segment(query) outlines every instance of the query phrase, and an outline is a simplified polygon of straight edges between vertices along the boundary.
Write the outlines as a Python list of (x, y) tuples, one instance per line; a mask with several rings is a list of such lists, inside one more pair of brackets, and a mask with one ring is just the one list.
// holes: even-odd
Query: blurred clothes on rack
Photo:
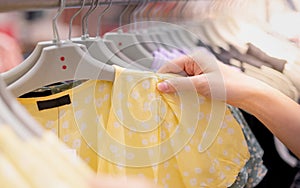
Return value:
[[(286, 65), (286, 61), (271, 57), (267, 55), (259, 49), (249, 43), (249, 49), (247, 50), (247, 54), (241, 54), (238, 50), (231, 46), (229, 52), (221, 48), (220, 47), (219, 52), (214, 51), (213, 49), (209, 47), (209, 50), (222, 62), (233, 67), (238, 68), (247, 75), (253, 77), (262, 81), (279, 90), (286, 95), (295, 101), (298, 101), (299, 97), (298, 91), (287, 75), (294, 75), (294, 71), (292, 69), (289, 74), (284, 74), (278, 71), (285, 67), (284, 72), (286, 72), (291, 69), (287, 69), (288, 65)], [(199, 42), (199, 45), (206, 47), (203, 43)], [(296, 74), (293, 80), (298, 77)]]
[(278, 14), (273, 14), (269, 22), (271, 28), (274, 33), (280, 36), (285, 38), (294, 43), (299, 47), (300, 43), (300, 25), (299, 27), (300, 21), (300, 12), (292, 11), (285, 11), (285, 12)]
[(251, 55), (260, 60), (263, 62), (267, 63), (270, 67), (280, 72), (282, 72), (284, 69), (284, 67), (287, 62), (288, 61), (272, 57), (268, 55), (260, 49), (254, 45), (250, 43), (248, 43), (248, 47), (247, 54)]
[(246, 120), (254, 134), (264, 151), (263, 160), (266, 167), (268, 171), (264, 179), (257, 186), (257, 188), (281, 187), (290, 187), (296, 174), (298, 169), (290, 166), (285, 162), (283, 160), (279, 155), (275, 147), (274, 142), (274, 137), (270, 131), (255, 117), (243, 111), (243, 114)]
[(297, 165), (298, 171), (296, 175), (290, 188), (299, 188), (300, 186), (300, 162), (298, 159), (298, 164)]
[(15, 21), (18, 21), (19, 15), (15, 13), (7, 13), (5, 14), (0, 14), (0, 73), (6, 72), (19, 64), (23, 61), (23, 59), (21, 47), (19, 43), (19, 34), (17, 24)]
[(245, 166), (239, 174), (236, 181), (235, 182), (230, 188), (250, 188), (255, 187), (262, 181), (265, 176), (267, 172), (267, 168), (263, 165), (263, 156), (264, 152), (260, 145), (255, 137), (246, 121), (241, 112), (239, 109), (228, 105), (228, 107), (234, 117), (238, 122), (242, 128), (245, 137), (247, 142), (248, 147), (250, 154), (250, 158), (247, 162)]
[(18, 43), (15, 39), (7, 34), (0, 31), (0, 73), (2, 73), (11, 69), (20, 64), (23, 60), (22, 52)]
[(245, 166), (239, 174), (236, 181), (235, 182), (230, 188), (234, 188), (253, 187), (257, 186), (263, 179), (267, 173), (267, 169), (263, 163), (263, 156), (264, 152), (255, 137), (246, 121), (241, 112), (238, 108), (228, 105), (228, 107), (234, 117), (238, 122), (242, 128), (245, 137), (247, 142), (248, 147), (250, 154), (250, 158), (247, 162)]

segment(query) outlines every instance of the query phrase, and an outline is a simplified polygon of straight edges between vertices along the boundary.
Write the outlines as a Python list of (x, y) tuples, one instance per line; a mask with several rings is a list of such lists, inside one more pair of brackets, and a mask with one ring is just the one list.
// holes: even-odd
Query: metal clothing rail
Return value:
[[(0, 0), (0, 12), (16, 11), (25, 10), (37, 10), (41, 9), (58, 8), (61, 1), (57, 0)], [(67, 0), (66, 3), (66, 7), (80, 7), (81, 5), (81, 0)], [(113, 4), (128, 4), (129, 0), (112, 0)], [(100, 0), (102, 1), (98, 1), (102, 4), (108, 4), (111, 2), (106, 0)], [(137, 3), (141, 1), (142, 0), (130, 0), (130, 3)], [(91, 1), (86, 1), (86, 6), (91, 4)], [(154, 0), (148, 0), (151, 1), (156, 1)]]
[[(37, 10), (41, 9), (58, 8), (60, 4), (60, 0), (0, 0), (0, 12), (14, 11), (27, 10)], [(81, 0), (66, 0), (66, 7), (80, 7), (81, 5)], [(128, 3), (128, 0), (113, 0), (113, 4), (124, 4)], [(109, 3), (109, 1), (104, 0), (100, 0), (101, 4)], [(91, 4), (91, 1), (86, 1), (86, 6)], [(131, 2), (138, 2), (138, 0), (131, 0)]]

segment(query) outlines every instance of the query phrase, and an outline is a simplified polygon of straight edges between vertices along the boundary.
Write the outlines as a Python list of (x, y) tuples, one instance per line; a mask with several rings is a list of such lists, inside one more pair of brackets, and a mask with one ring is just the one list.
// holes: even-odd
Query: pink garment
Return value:
[(21, 50), (16, 40), (7, 34), (3, 33), (0, 32), (0, 73), (7, 71), (11, 69), (21, 63), (23, 59)]

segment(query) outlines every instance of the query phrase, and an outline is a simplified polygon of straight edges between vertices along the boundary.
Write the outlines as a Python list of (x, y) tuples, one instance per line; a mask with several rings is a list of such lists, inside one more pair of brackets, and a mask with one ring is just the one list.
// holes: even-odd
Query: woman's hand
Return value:
[[(240, 72), (220, 62), (207, 50), (204, 48), (189, 56), (183, 56), (165, 65), (159, 69), (158, 73), (169, 73), (184, 74), (190, 77), (182, 77), (169, 79), (157, 85), (158, 90), (162, 92), (171, 93), (177, 91), (195, 89), (200, 94), (206, 97), (224, 101), (232, 105), (239, 106), (247, 100), (249, 100), (249, 95), (254, 91), (266, 87), (266, 84), (247, 76)], [(194, 88), (188, 87), (192, 84)]]
[(183, 90), (190, 90), (194, 88), (188, 87), (192, 83), (197, 92), (207, 97), (225, 101), (227, 103), (240, 108), (254, 115), (276, 136), (291, 150), (300, 158), (300, 105), (295, 102), (283, 94), (279, 91), (260, 81), (245, 75), (221, 63), (210, 53), (205, 49), (200, 49), (197, 53), (190, 56), (184, 56), (162, 67), (159, 71), (161, 73), (181, 73), (183, 72), (190, 77), (183, 77), (170, 79), (158, 84), (157, 87), (161, 92), (166, 92), (168, 93)]

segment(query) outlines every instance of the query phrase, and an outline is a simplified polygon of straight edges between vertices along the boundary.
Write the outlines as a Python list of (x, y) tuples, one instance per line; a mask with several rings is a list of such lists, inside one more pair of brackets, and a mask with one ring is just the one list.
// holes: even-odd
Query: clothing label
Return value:
[(65, 95), (65, 96), (60, 97), (56, 99), (54, 99), (43, 101), (37, 101), (38, 108), (40, 111), (44, 110), (58, 107), (66, 105), (71, 104), (70, 96), (69, 95)]

